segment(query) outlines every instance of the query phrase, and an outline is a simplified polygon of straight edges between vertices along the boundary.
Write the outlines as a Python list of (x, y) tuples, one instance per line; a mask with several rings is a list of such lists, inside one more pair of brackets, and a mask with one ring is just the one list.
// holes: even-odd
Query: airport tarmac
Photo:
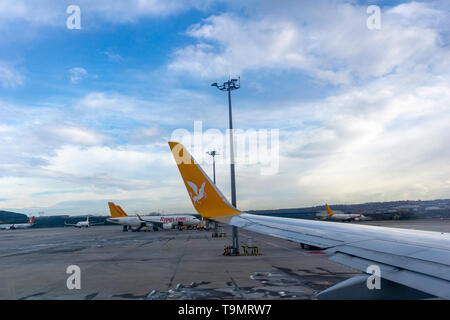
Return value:
[[(259, 248), (261, 256), (222, 256), (224, 246), (231, 244), (231, 229), (225, 226), (226, 238), (211, 238), (211, 232), (192, 230), (180, 231), (176, 230), (153, 232), (122, 232), (121, 226), (99, 226), (86, 229), (69, 228), (58, 228), (0, 231), (0, 299), (314, 299), (315, 294), (360, 272), (328, 260), (329, 255), (318, 251), (302, 250), (299, 244), (243, 230), (239, 232), (241, 245), (246, 245), (249, 237)], [(368, 224), (446, 232), (450, 232), (450, 220), (430, 220), (357, 222)], [(81, 289), (68, 290), (66, 283), (70, 275), (65, 272), (69, 265), (78, 265), (81, 271)]]

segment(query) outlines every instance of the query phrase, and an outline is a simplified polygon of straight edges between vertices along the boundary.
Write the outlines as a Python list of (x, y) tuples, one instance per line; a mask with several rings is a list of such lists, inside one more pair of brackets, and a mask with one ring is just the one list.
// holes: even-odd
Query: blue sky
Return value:
[[(242, 88), (233, 93), (235, 127), (245, 130), (276, 129), (280, 131), (278, 172), (262, 176), (259, 163), (237, 165), (238, 205), (243, 210), (296, 207), (334, 203), (445, 198), (450, 196), (449, 136), (450, 130), (450, 102), (449, 5), (446, 1), (284, 1), (278, 4), (271, 1), (151, 0), (123, 0), (111, 1), (3, 0), (0, 5), (0, 207), (28, 213), (62, 214), (107, 214), (106, 201), (116, 201), (131, 212), (193, 212), (192, 207), (166, 144), (177, 128), (193, 131), (195, 121), (201, 121), (204, 129), (226, 130), (227, 122), (226, 96), (209, 85), (240, 75)], [(68, 30), (66, 8), (73, 3), (81, 8), (81, 30)], [(381, 7), (381, 30), (369, 30), (366, 25), (368, 6), (374, 4)], [(218, 186), (229, 195), (229, 167), (224, 163), (218, 163)], [(209, 143), (196, 157), (200, 157), (215, 143)]]

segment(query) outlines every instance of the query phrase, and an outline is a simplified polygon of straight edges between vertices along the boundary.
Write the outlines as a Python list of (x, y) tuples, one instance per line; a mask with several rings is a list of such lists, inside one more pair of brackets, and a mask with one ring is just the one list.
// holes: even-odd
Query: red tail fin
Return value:
[(33, 215), (28, 222), (28, 224), (33, 224), (35, 219), (35, 218)]

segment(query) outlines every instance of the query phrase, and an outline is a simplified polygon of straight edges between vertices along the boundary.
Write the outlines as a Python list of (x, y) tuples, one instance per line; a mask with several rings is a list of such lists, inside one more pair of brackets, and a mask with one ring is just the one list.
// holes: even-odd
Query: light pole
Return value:
[(212, 151), (205, 152), (208, 154), (212, 156), (213, 160), (213, 178), (214, 184), (216, 184), (215, 171), (215, 156), (218, 155), (219, 155), (216, 150), (215, 152), (214, 150)]
[[(230, 167), (231, 171), (231, 189), (232, 205), (236, 208), (236, 198), (235, 175), (234, 152), (233, 130), (232, 119), (232, 112), (231, 95), (231, 91), (236, 90), (240, 88), (240, 78), (238, 79), (231, 79), (225, 82), (220, 87), (216, 82), (211, 85), (216, 87), (222, 91), (228, 91), (229, 113), (229, 118), (230, 140), (230, 157), (231, 163)], [(239, 254), (238, 236), (238, 232), (237, 227), (233, 226), (232, 229), (233, 254)]]
[[(216, 184), (215, 169), (215, 156), (218, 155), (217, 151), (214, 150), (212, 151), (205, 152), (208, 154), (212, 156), (213, 160), (213, 180), (214, 184)], [(214, 221), (214, 231), (216, 238), (217, 236), (218, 223), (215, 221)], [(209, 220), (207, 220), (208, 225), (209, 227)]]

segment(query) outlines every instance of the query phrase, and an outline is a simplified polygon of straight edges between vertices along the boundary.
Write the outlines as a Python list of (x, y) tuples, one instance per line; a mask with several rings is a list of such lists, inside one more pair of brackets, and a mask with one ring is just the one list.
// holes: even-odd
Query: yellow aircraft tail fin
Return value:
[(121, 215), (121, 217), (128, 217), (128, 216), (124, 210), (122, 209), (120, 205), (117, 205), (116, 207), (119, 212)]
[(110, 208), (110, 213), (112, 218), (126, 217), (127, 216), (126, 213), (123, 212), (123, 209), (121, 212), (121, 208), (113, 203), (112, 202), (108, 202), (109, 210)]
[(329, 216), (332, 215), (336, 214), (331, 210), (331, 209), (327, 203), (326, 205), (326, 209)]
[(232, 206), (216, 186), (212, 182), (206, 174), (189, 153), (182, 144), (175, 142), (168, 142), (181, 175), (193, 205), (197, 212), (204, 218), (211, 218), (235, 215), (242, 213), (239, 210)]

